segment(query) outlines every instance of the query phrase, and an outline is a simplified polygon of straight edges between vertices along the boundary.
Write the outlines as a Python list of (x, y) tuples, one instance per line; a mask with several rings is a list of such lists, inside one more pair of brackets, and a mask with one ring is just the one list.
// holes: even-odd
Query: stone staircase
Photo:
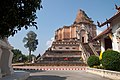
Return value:
[(88, 56), (94, 55), (99, 56), (99, 55), (96, 50), (93, 46), (92, 44), (88, 43), (81, 43), (81, 45), (83, 53), (83, 58), (85, 63), (86, 63), (88, 58), (90, 57)]
[(91, 54), (89, 55), (94, 55), (94, 53), (92, 49), (91, 48), (88, 43), (84, 43), (82, 44), (87, 53)]
[(84, 50), (84, 53), (86, 53), (90, 55), (88, 56), (93, 55), (99, 56), (99, 55), (97, 51), (96, 51), (92, 44), (88, 43), (81, 43), (82, 46)]

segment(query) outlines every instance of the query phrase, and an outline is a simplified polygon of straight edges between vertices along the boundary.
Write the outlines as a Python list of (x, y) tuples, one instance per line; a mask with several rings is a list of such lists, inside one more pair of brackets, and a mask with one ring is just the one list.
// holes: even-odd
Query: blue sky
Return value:
[[(84, 10), (87, 14), (94, 22), (96, 25), (97, 20), (101, 22), (103, 22), (107, 19), (106, 18), (108, 19), (115, 14), (116, 10), (114, 6), (116, 4), (120, 6), (120, 0), (42, 0), (43, 9), (42, 9), (39, 11), (37, 11), (37, 17), (38, 15), (37, 24), (39, 29), (36, 30), (35, 28), (30, 28), (27, 30), (23, 29), (19, 32), (13, 37), (9, 37), (9, 41), (12, 46), (16, 49), (17, 49), (21, 50), (24, 54), (28, 55), (28, 51), (25, 47), (24, 49), (24, 43), (22, 41), (24, 37), (25, 37), (28, 32), (32, 30), (33, 31), (37, 34), (37, 37), (39, 41), (39, 43), (38, 47), (35, 52), (32, 53), (36, 55), (41, 54), (43, 54), (50, 44), (53, 39), (55, 30), (57, 30), (59, 28), (64, 26), (64, 25), (68, 26), (72, 24), (73, 24), (74, 21), (76, 17), (78, 10), (80, 9)], [(102, 28), (98, 28), (98, 31), (102, 31), (104, 29)]]

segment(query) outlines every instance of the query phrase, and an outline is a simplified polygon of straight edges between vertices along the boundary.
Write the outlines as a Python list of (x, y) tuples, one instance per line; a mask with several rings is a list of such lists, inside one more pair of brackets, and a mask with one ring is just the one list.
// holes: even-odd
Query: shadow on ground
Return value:
[(42, 72), (47, 72), (44, 70), (23, 70), (31, 73)]
[(66, 80), (66, 77), (62, 77), (53, 75), (42, 75), (40, 76), (31, 76), (26, 80)]

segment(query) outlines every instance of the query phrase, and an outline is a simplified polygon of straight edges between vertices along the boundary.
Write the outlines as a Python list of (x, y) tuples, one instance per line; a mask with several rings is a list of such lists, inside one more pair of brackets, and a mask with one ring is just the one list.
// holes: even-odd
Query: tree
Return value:
[(37, 35), (37, 34), (32, 31), (30, 31), (27, 33), (27, 37), (24, 37), (23, 42), (25, 43), (24, 47), (27, 48), (28, 48), (29, 52), (29, 61), (31, 61), (31, 51), (35, 52), (34, 51), (36, 50), (38, 43), (38, 39), (36, 39)]
[(87, 61), (88, 66), (90, 66), (91, 67), (100, 65), (99, 57), (98, 57), (94, 55), (93, 55), (89, 57)]
[(102, 59), (102, 64), (104, 68), (109, 70), (120, 71), (120, 53), (116, 51), (112, 50), (105, 50), (107, 51), (103, 52)]
[(22, 57), (22, 62), (27, 62), (28, 60), (28, 56), (27, 56), (23, 54)]
[(37, 18), (36, 13), (37, 10), (40, 10), (41, 7), (42, 9), (41, 0), (0, 0), (0, 38), (9, 37), (11, 35), (13, 35), (19, 31), (24, 27), (26, 29), (28, 29), (28, 27), (35, 26), (37, 28), (35, 20)]
[(28, 58), (26, 55), (22, 54), (22, 52), (18, 49), (14, 49), (12, 50), (13, 54), (13, 58), (12, 62), (14, 63), (19, 62), (25, 62), (29, 59)]
[(13, 62), (19, 62), (22, 57), (22, 52), (18, 49), (14, 49), (12, 50), (13, 54)]

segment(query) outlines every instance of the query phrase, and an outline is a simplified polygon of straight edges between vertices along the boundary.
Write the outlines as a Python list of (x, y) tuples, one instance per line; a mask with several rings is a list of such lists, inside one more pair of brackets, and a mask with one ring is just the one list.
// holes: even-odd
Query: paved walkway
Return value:
[(28, 70), (26, 71), (30, 72), (30, 77), (26, 80), (109, 80), (109, 79), (101, 77), (101, 76), (89, 73), (86, 72), (86, 66), (14, 66), (12, 67), (16, 70)]
[(109, 80), (111, 79), (104, 78), (100, 76), (88, 73), (84, 71), (80, 70), (81, 71), (77, 71), (71, 70), (73, 71), (69, 70), (58, 70), (44, 71), (32, 71), (31, 69), (30, 73), (31, 71), (30, 76), (27, 80)]
[(2, 77), (2, 79), (0, 79), (1, 80), (25, 80), (29, 77), (30, 73), (29, 72), (21, 71), (16, 71), (11, 75), (7, 75), (9, 76)]

